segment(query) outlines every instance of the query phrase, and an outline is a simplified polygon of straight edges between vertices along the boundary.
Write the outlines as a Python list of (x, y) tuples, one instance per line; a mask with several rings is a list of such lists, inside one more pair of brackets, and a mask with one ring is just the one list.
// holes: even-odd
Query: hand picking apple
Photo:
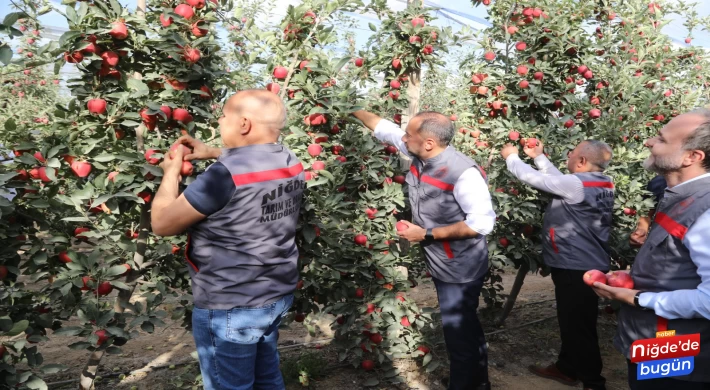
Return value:
[(508, 142), (501, 150), (501, 155), (505, 161), (511, 154), (518, 154), (519, 152), (517, 147), (509, 143)]
[(176, 144), (181, 144), (192, 150), (189, 153), (185, 152), (184, 159), (186, 161), (215, 159), (219, 157), (221, 153), (221, 148), (212, 147), (207, 145), (201, 141), (194, 138), (189, 135), (182, 135), (176, 142)]
[[(427, 230), (408, 221), (398, 221), (398, 227), (397, 234), (401, 237), (406, 239), (410, 242), (419, 242), (425, 240), (426, 231)], [(402, 224), (407, 225), (406, 229)]]
[(170, 151), (168, 155), (169, 158), (164, 158), (159, 166), (163, 169), (164, 175), (165, 178), (180, 177), (183, 166), (183, 162), (184, 150), (187, 148), (176, 148)]

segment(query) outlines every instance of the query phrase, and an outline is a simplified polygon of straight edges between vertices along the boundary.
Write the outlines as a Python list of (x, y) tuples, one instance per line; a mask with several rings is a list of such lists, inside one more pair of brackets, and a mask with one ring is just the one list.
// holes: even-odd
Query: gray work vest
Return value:
[[(636, 257), (630, 274), (634, 282), (634, 289), (651, 292), (660, 292), (697, 289), (701, 282), (701, 277), (690, 256), (689, 251), (682, 241), (687, 231), (699, 217), (710, 209), (710, 178), (702, 178), (675, 188), (666, 189), (664, 198), (660, 201), (648, 236)], [(630, 360), (630, 346), (635, 340), (655, 338), (659, 323), (659, 319), (653, 310), (644, 310), (628, 305), (623, 305), (618, 315), (618, 328), (614, 343), (615, 347)], [(676, 335), (701, 333), (700, 354), (695, 357), (694, 369), (691, 375), (673, 378), (696, 382), (710, 382), (710, 320), (702, 318), (676, 319), (667, 320), (667, 330), (676, 330)]]
[(186, 255), (192, 280), (194, 302), (197, 307), (205, 309), (225, 310), (237, 307), (256, 307), (272, 302), (294, 291), (299, 277), (297, 266), (298, 252), (295, 241), (296, 230), (302, 197), (306, 183), (302, 164), (294, 154), (281, 144), (260, 144), (224, 150), (218, 160), (229, 170), (236, 186), (236, 190), (232, 198), (224, 208), (190, 228)]
[(542, 239), (543, 239), (543, 259), (548, 266), (557, 268), (575, 270), (584, 270), (597, 269), (601, 271), (608, 271), (610, 267), (610, 259), (608, 243), (612, 221), (614, 201), (614, 186), (609, 177), (597, 172), (573, 174), (582, 181), (584, 188), (584, 201), (572, 205), (562, 198), (555, 196), (549, 204), (544, 215)]
[[(413, 223), (426, 229), (449, 225), (466, 220), (466, 215), (454, 198), (454, 185), (463, 172), (470, 168), (476, 168), (487, 181), (485, 174), (475, 161), (450, 147), (438, 155), (424, 162), (417, 158), (413, 158), (410, 170), (406, 177), (413, 219)], [(488, 250), (484, 234), (473, 238), (447, 241), (420, 242), (425, 252), (428, 269), (432, 276), (445, 282), (454, 283), (463, 283), (473, 281), (483, 277), (488, 270)]]

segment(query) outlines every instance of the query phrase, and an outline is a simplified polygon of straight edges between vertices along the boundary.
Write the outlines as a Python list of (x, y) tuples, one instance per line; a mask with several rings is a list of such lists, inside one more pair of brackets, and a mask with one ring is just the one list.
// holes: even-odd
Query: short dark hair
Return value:
[(421, 122), (419, 127), (419, 131), (435, 138), (440, 146), (448, 146), (455, 135), (455, 130), (453, 122), (447, 117), (440, 113), (432, 111), (423, 111), (416, 114), (413, 118), (420, 118)]
[(692, 111), (689, 113), (703, 117), (703, 122), (694, 130), (692, 134), (688, 136), (684, 142), (683, 147), (684, 150), (701, 150), (706, 154), (702, 164), (706, 171), (710, 171), (710, 109), (706, 108), (701, 108)]

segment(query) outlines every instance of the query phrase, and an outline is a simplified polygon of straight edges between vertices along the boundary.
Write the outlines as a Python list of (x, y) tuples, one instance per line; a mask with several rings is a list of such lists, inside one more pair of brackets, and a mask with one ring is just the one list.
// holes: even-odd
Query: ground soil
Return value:
[[(559, 329), (555, 317), (554, 295), (551, 278), (528, 274), (515, 307), (503, 327), (495, 328), (487, 317), (483, 315), (484, 330), (488, 333), (503, 329), (510, 329), (488, 336), (490, 377), (494, 389), (527, 390), (532, 389), (559, 390), (571, 387), (537, 377), (528, 372), (527, 367), (532, 364), (546, 364), (555, 361), (559, 346)], [(138, 388), (151, 390), (191, 388), (189, 378), (194, 377), (198, 369), (193, 357), (194, 345), (191, 334), (184, 331), (178, 323), (168, 323), (168, 327), (157, 329), (154, 334), (144, 334), (122, 346), (122, 355), (104, 355), (100, 371), (102, 378), (96, 388), (101, 390)], [(338, 363), (335, 349), (328, 345), (331, 336), (325, 324), (313, 338), (299, 323), (281, 331), (282, 363), (308, 352), (321, 354), (328, 364), (322, 377), (311, 380), (309, 388), (327, 390), (333, 389), (344, 390), (364, 389), (366, 380), (383, 373), (368, 372)], [(47, 377), (47, 382), (57, 383), (50, 388), (63, 389), (77, 388), (77, 382), (63, 383), (77, 378), (88, 357), (87, 351), (75, 351), (65, 347), (75, 339), (71, 337), (54, 337), (39, 345), (46, 363), (61, 363), (71, 368), (65, 372)], [(615, 316), (601, 310), (598, 331), (608, 389), (626, 389), (626, 361), (612, 346), (611, 342), (616, 326)], [(420, 360), (397, 361), (396, 365), (406, 380), (405, 384), (392, 385), (380, 383), (374, 389), (400, 389), (443, 390), (442, 378), (447, 376), (448, 370), (443, 367), (429, 374), (422, 370)], [(436, 307), (436, 295), (431, 281), (426, 281), (407, 293), (420, 306)], [(509, 291), (516, 273), (510, 268), (503, 276), (504, 290)], [(446, 353), (442, 344), (433, 348), (434, 355), (446, 360)], [(516, 327), (542, 318), (547, 320), (524, 327)], [(139, 369), (144, 371), (123, 377), (118, 375)], [(290, 384), (288, 390), (305, 388), (298, 384)], [(168, 367), (150, 370), (151, 366)]]

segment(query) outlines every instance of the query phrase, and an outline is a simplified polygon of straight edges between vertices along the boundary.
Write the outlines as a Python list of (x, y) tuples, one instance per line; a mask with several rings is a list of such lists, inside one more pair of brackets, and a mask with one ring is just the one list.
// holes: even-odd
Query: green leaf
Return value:
[[(11, 61), (13, 54), (12, 50), (9, 46), (3, 45), (4, 46), (0, 46), (0, 60), (4, 65), (8, 65)], [(7, 130), (7, 125), (6, 128)]]
[(431, 363), (427, 366), (426, 371), (428, 373), (430, 373), (437, 369), (440, 365), (440, 360), (439, 362), (438, 360)]
[(135, 98), (144, 96), (149, 93), (149, 89), (147, 85), (140, 80), (133, 78), (129, 78), (126, 84), (128, 88), (133, 91), (130, 97)]
[(54, 335), (76, 336), (80, 334), (84, 329), (84, 328), (77, 326), (72, 326), (70, 327), (63, 327), (54, 331)]
[(43, 365), (41, 369), (44, 374), (52, 374), (67, 370), (67, 367), (61, 364), (50, 364), (46, 365)]
[(379, 380), (376, 378), (370, 378), (364, 382), (364, 385), (367, 386), (375, 386), (379, 384)]
[(63, 34), (62, 35), (59, 40), (59, 46), (60, 46), (64, 47), (67, 43), (68, 41), (73, 39), (82, 35), (82, 32), (76, 31), (68, 31)]
[(44, 380), (38, 377), (33, 375), (25, 384), (29, 389), (38, 390), (46, 390), (48, 389), (47, 385)]
[(126, 272), (127, 272), (127, 268), (123, 265), (118, 265), (110, 268), (106, 271), (104, 275), (108, 277), (121, 275)]
[(368, 23), (368, 25), (370, 29), (370, 30), (375, 31), (377, 30), (377, 27), (372, 23)]
[(13, 13), (8, 13), (5, 17), (2, 24), (5, 26), (10, 27), (16, 23), (18, 19), (23, 18), (27, 18), (28, 16), (26, 13), (22, 12), (11, 12)]
[(117, 354), (121, 354), (122, 352), (122, 351), (119, 347), (113, 346), (109, 346), (106, 350), (107, 353), (116, 355)]
[(427, 354), (424, 358), (422, 364), (422, 366), (427, 366), (432, 360), (433, 359), (432, 354)]
[(93, 158), (94, 161), (101, 162), (108, 162), (113, 160), (116, 159), (117, 156), (110, 154), (102, 154)]
[(12, 337), (10, 336), (15, 336), (23, 332), (27, 329), (29, 325), (29, 321), (27, 320), (21, 320), (14, 324), (11, 330), (4, 334), (3, 336), (7, 336)]
[(87, 342), (83, 341), (79, 342), (78, 342), (68, 345), (69, 348), (75, 350), (84, 350), (91, 346), (91, 344)]
[(144, 321), (141, 325), (141, 329), (144, 331), (148, 333), (153, 333), (154, 331), (154, 324), (149, 321)]
[(16, 124), (13, 118), (10, 118), (6, 120), (4, 126), (5, 126), (5, 130), (10, 131), (15, 131), (16, 129)]
[(339, 73), (343, 66), (349, 62), (350, 62), (351, 58), (351, 57), (348, 56), (341, 59), (335, 67), (334, 70), (335, 73)]

